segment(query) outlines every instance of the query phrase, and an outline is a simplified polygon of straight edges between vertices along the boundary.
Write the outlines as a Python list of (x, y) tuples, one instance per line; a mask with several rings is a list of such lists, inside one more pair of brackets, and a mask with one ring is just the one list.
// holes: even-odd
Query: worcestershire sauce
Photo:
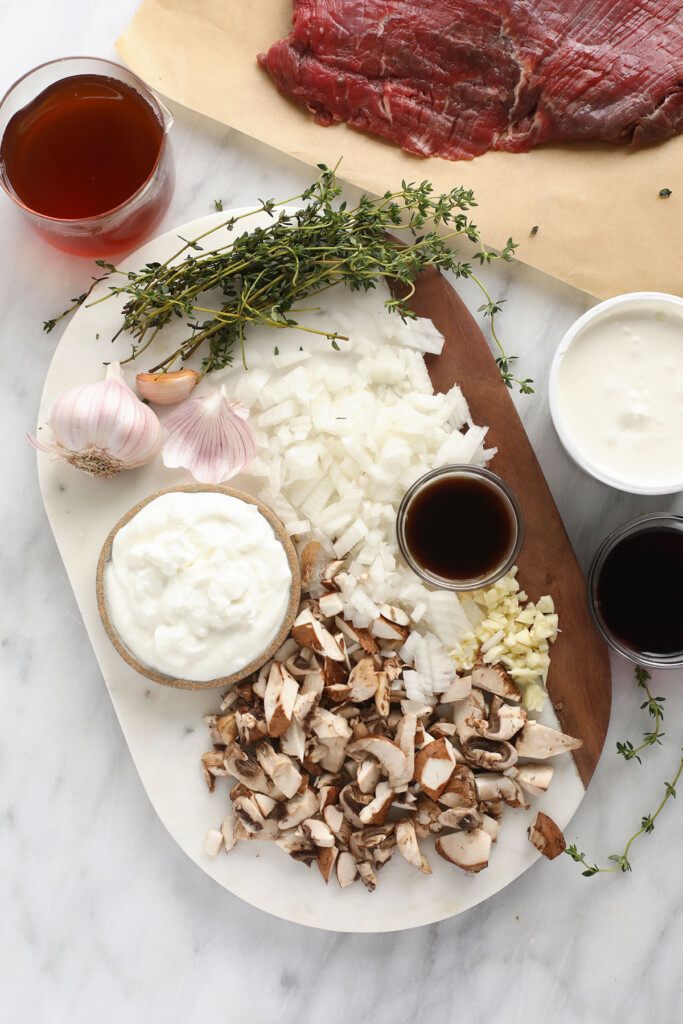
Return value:
[(666, 655), (683, 651), (683, 532), (663, 527), (637, 533), (618, 542), (606, 557), (599, 574), (596, 586), (596, 603), (606, 626), (623, 644), (637, 652)]
[(510, 508), (498, 491), (485, 480), (454, 475), (434, 480), (419, 490), (408, 507), (405, 523), (406, 544), (415, 562), (427, 571), (450, 581), (472, 580), (488, 575), (504, 562), (513, 541), (515, 526)]

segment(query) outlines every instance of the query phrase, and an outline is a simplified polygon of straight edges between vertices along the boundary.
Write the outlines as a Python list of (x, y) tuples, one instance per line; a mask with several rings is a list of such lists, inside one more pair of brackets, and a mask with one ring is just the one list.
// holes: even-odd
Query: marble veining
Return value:
[[(135, 771), (42, 508), (34, 456), (23, 435), (34, 426), (42, 385), (59, 333), (47, 336), (40, 329), (90, 278), (92, 264), (49, 249), (24, 226), (9, 201), (0, 196), (3, 373), (0, 382), (5, 445), (0, 566), (2, 672), (0, 850), (2, 904), (0, 998), (4, 1018), (14, 1024), (102, 1024), (221, 1021), (229, 1024), (359, 1019), (391, 1024), (423, 1021), (599, 1024), (647, 1018), (673, 1024), (679, 1020), (683, 893), (678, 843), (682, 834), (679, 801), (666, 808), (651, 835), (632, 848), (633, 873), (584, 879), (569, 858), (535, 864), (525, 875), (481, 905), (439, 925), (379, 936), (328, 934), (280, 921), (232, 897), (192, 864), (162, 827)], [(515, 398), (583, 568), (606, 532), (631, 516), (656, 509), (683, 510), (682, 497), (646, 498), (621, 494), (589, 479), (568, 460), (551, 428), (544, 388), (553, 348), (565, 329), (593, 300), (521, 265), (486, 271), (492, 293), (507, 299), (499, 326), (509, 351), (519, 355), (519, 369), (536, 380), (535, 396)], [(666, 735), (661, 747), (646, 751), (643, 766), (616, 757), (617, 739), (637, 740), (647, 727), (629, 666), (615, 658), (612, 719), (605, 749), (591, 786), (566, 832), (595, 861), (621, 850), (643, 815), (656, 807), (677, 767), (683, 732), (683, 672), (656, 674), (654, 690), (666, 698)], [(179, 182), (163, 228), (212, 212), (214, 198), (235, 206), (251, 203), (255, 195), (289, 195), (312, 178), (309, 168), (178, 106), (173, 136)], [(0, 0), (0, 92), (40, 61), (81, 52), (115, 59), (114, 42), (135, 12), (135, 0), (113, 5)], [(461, 289), (471, 309), (481, 302), (472, 289)]]

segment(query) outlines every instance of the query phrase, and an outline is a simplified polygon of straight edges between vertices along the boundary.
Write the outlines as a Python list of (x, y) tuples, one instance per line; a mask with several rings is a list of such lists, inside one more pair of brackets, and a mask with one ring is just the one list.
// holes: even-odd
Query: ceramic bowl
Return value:
[[(283, 525), (271, 509), (247, 493), (221, 486), (198, 485), (181, 486), (160, 491), (147, 497), (127, 512), (112, 529), (104, 544), (99, 557), (96, 574), (96, 591), (99, 613), (107, 636), (121, 657), (140, 674), (160, 684), (176, 688), (196, 690), (226, 687), (243, 680), (255, 672), (273, 656), (286, 640), (298, 611), (301, 589), (299, 560), (293, 544)], [(254, 505), (271, 526), (275, 535), (284, 548), (292, 578), (289, 599), (283, 620), (277, 632), (269, 644), (245, 666), (234, 672), (208, 681), (199, 681), (171, 676), (146, 665), (124, 644), (112, 623), (107, 604), (106, 581), (106, 570), (111, 559), (113, 543), (118, 532), (136, 516), (146, 505), (163, 495), (174, 492), (218, 492)]]

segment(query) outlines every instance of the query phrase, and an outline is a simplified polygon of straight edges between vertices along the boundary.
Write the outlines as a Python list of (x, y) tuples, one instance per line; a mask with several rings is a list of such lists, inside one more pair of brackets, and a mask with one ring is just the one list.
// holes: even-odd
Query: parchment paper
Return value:
[[(439, 193), (460, 185), (473, 189), (478, 205), (473, 216), (489, 246), (500, 248), (511, 235), (518, 244), (517, 258), (602, 299), (628, 291), (653, 290), (683, 295), (683, 136), (637, 152), (597, 144), (549, 145), (526, 154), (488, 153), (469, 162), (415, 157), (378, 138), (340, 124), (329, 128), (316, 125), (308, 111), (279, 95), (270, 77), (257, 64), (256, 55), (290, 31), (292, 0), (145, 0), (116, 47), (124, 61), (156, 91), (314, 166), (321, 162), (333, 167), (341, 156), (340, 177), (376, 195), (408, 181), (430, 180)], [(670, 198), (659, 198), (661, 188), (672, 189)]]

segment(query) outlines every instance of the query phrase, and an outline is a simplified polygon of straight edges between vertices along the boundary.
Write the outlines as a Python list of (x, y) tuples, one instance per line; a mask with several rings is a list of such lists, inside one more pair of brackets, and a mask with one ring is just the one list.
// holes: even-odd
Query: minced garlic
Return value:
[(475, 592), (460, 600), (473, 627), (450, 652), (459, 670), (469, 671), (478, 658), (489, 664), (501, 663), (516, 683), (523, 689), (525, 706), (533, 710), (540, 710), (545, 700), (545, 685), (550, 663), (549, 648), (558, 635), (558, 619), (551, 596), (543, 596), (535, 603), (529, 600), (525, 592), (520, 590), (516, 577), (517, 566), (488, 589)]

